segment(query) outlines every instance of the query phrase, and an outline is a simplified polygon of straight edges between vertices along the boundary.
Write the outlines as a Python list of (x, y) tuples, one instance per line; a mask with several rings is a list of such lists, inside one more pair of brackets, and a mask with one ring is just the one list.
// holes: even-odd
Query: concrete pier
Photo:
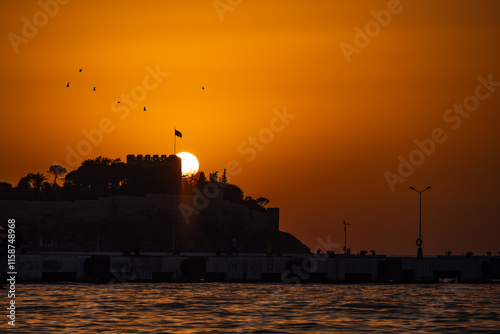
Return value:
[(269, 282), (302, 283), (314, 282), (329, 283), (354, 282), (385, 282), (408, 283), (438, 282), (451, 279), (461, 282), (492, 282), (500, 279), (500, 256), (439, 256), (420, 259), (413, 257), (392, 257), (381, 255), (344, 255), (324, 254), (268, 256), (264, 254), (240, 254), (240, 256), (218, 256), (212, 253), (190, 253), (175, 255), (156, 253), (148, 253), (137, 255), (124, 255), (120, 253), (42, 253), (38, 254), (17, 254), (18, 279), (25, 282), (34, 281), (70, 281), (103, 283), (110, 282)]

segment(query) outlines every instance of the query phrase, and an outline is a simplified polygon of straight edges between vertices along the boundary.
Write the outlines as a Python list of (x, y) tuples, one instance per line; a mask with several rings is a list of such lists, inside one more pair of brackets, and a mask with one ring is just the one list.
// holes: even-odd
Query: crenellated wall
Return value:
[(167, 158), (167, 155), (138, 155), (128, 154), (127, 157), (127, 164), (139, 164), (148, 167), (154, 166), (160, 164), (164, 164), (171, 165), (177, 167), (178, 164), (178, 169), (180, 169), (181, 163), (181, 158), (175, 155), (169, 155)]

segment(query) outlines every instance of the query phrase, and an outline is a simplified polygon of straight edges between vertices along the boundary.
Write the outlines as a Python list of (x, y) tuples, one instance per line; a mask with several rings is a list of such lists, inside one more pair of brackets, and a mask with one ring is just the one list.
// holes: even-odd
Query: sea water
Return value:
[(305, 284), (291, 285), (283, 284), (189, 283), (138, 283), (82, 284), (65, 283), (61, 284), (18, 284), (16, 291), (16, 309), (15, 328), (8, 324), (8, 319), (4, 315), (0, 328), (2, 332), (23, 333), (362, 333), (367, 332), (392, 333), (500, 333), (500, 284), (461, 284), (453, 283), (431, 284)]

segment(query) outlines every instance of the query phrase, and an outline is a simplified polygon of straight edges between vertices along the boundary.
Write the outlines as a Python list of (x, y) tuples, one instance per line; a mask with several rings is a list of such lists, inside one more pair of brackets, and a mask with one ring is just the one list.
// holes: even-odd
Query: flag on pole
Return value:
[(175, 131), (175, 136), (177, 136), (181, 138), (182, 138), (182, 133), (180, 131), (176, 130)]

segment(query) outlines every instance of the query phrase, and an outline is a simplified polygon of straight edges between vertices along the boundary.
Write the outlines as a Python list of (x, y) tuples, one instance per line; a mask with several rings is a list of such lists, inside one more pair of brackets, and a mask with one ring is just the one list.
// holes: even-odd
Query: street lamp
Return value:
[(408, 187), (411, 189), (419, 193), (419, 236), (417, 240), (416, 239), (416, 243), (418, 247), (417, 258), (423, 258), (422, 247), (421, 249), (422, 244), (421, 231), (421, 194), (425, 191), (430, 189), (432, 187), (430, 186), (425, 189), (421, 191), (417, 190), (413, 187)]
[(351, 224), (344, 222), (346, 221), (343, 221), (344, 227), (345, 240), (344, 245), (344, 253), (347, 254), (347, 247), (346, 240), (347, 230), (347, 226)]

